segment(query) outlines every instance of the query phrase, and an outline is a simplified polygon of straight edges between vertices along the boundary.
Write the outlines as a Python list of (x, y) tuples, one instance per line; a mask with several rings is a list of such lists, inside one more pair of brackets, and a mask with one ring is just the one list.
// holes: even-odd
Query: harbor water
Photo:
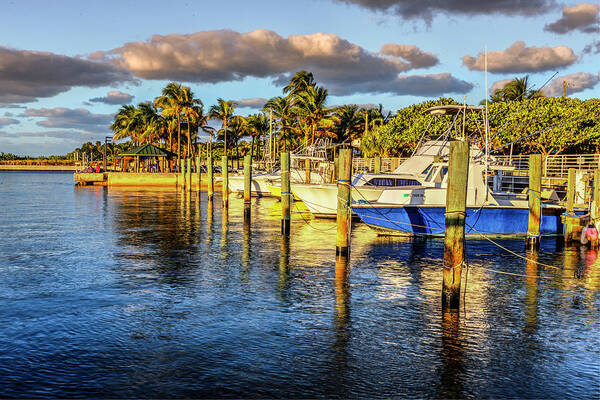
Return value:
[[(540, 253), (527, 255), (545, 265), (524, 260), (485, 240), (467, 241), (469, 266), (460, 313), (443, 313), (441, 307), (443, 240), (412, 240), (378, 237), (365, 225), (355, 224), (352, 231), (352, 250), (347, 266), (335, 263), (335, 221), (315, 220), (294, 211), (289, 242), (280, 237), (280, 203), (270, 198), (252, 199), (252, 225), (244, 225), (242, 199), (231, 196), (228, 214), (223, 214), (219, 197), (210, 209), (204, 191), (200, 200), (172, 189), (137, 190), (74, 186), (71, 173), (0, 172), (0, 397), (221, 398), (354, 398), (358, 397), (465, 398), (596, 398), (600, 397), (600, 260), (595, 250), (564, 246), (554, 238), (542, 238)], [(525, 256), (523, 240), (501, 240), (501, 246)]]

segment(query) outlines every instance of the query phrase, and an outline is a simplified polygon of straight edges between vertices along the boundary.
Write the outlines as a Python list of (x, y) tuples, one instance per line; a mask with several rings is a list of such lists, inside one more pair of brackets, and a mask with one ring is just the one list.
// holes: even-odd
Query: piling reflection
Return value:
[(209, 242), (212, 241), (213, 233), (213, 228), (214, 208), (214, 204), (212, 198), (208, 200), (207, 205), (207, 222), (206, 227), (207, 239)]
[(243, 228), (243, 232), (242, 251), (241, 260), (242, 266), (246, 271), (249, 267), (250, 261), (251, 239), (251, 225), (249, 221), (244, 221)]
[(349, 277), (348, 258), (343, 256), (336, 257), (335, 270), (335, 338), (334, 346), (335, 362), (338, 369), (346, 369), (348, 362), (348, 356), (347, 347), (349, 338), (350, 320), (350, 297), (348, 277)]
[(580, 252), (578, 246), (571, 244), (565, 246), (563, 253), (562, 286), (566, 290), (579, 284), (578, 280), (582, 275), (584, 267), (580, 262)]
[(289, 261), (290, 243), (290, 239), (288, 235), (282, 235), (280, 243), (279, 266), (279, 283), (278, 285), (279, 291), (282, 297), (285, 297), (286, 290), (289, 277)]
[(460, 314), (459, 310), (447, 307), (442, 310), (442, 349), (441, 353), (442, 369), (440, 377), (441, 379), (441, 386), (438, 391), (438, 397), (445, 398), (464, 398), (464, 371), (465, 373), (463, 344), (460, 335)]
[(142, 192), (124, 189), (111, 189), (110, 196), (113, 208), (111, 221), (115, 236), (115, 245), (121, 250), (114, 253), (114, 257), (121, 261), (118, 265), (126, 281), (159, 277), (166, 277), (170, 283), (190, 283), (188, 274), (191, 270), (189, 260), (195, 256), (200, 234), (198, 230), (200, 225), (185, 198), (176, 191), (159, 190)]
[(228, 207), (224, 207), (222, 210), (221, 238), (221, 254), (224, 259), (229, 255), (228, 247), (227, 246), (228, 242), (229, 222), (229, 212)]
[(525, 332), (533, 332), (537, 329), (538, 323), (538, 273), (539, 275), (538, 266), (538, 251), (534, 250), (529, 250), (526, 254), (527, 259), (526, 263), (525, 272), (526, 276), (525, 281), (526, 297), (525, 295), (526, 315), (526, 319)]

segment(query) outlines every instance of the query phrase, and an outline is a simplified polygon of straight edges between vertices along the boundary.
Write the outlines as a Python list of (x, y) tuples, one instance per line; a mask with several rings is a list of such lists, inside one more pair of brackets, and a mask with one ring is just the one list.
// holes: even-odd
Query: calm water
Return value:
[[(441, 314), (440, 303), (442, 243), (438, 240), (407, 241), (378, 238), (365, 226), (357, 225), (353, 232), (353, 250), (348, 268), (334, 263), (335, 234), (333, 222), (312, 221), (310, 226), (298, 215), (293, 215), (292, 240), (288, 244), (280, 238), (278, 203), (270, 199), (253, 200), (253, 227), (244, 229), (241, 200), (232, 198), (228, 218), (224, 218), (218, 200), (210, 211), (204, 196), (200, 205), (170, 190), (152, 191), (73, 187), (72, 174), (50, 173), (0, 173), (0, 397), (392, 397), (597, 398), (600, 394), (600, 263), (594, 251), (562, 248), (552, 239), (543, 240), (539, 260), (561, 268), (541, 268), (504, 252), (485, 241), (468, 242), (469, 266), (465, 308), (458, 314)], [(509, 248), (522, 254), (523, 241), (502, 241)], [(539, 278), (498, 274), (484, 268), (535, 276)]]

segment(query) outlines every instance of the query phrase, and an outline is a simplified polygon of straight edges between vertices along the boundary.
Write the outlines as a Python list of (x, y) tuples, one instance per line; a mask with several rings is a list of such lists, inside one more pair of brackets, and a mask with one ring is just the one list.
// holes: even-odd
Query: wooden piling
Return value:
[(331, 183), (337, 183), (337, 181), (339, 174), (339, 157), (335, 156), (337, 157), (334, 157), (334, 167), (332, 181)]
[[(593, 186), (592, 201), (590, 213), (590, 221), (596, 226), (597, 221), (600, 220), (600, 169), (596, 169), (593, 174), (593, 179), (594, 181)], [(596, 239), (596, 240), (590, 243), (592, 248), (597, 248), (600, 244), (600, 239)]]
[(374, 173), (376, 174), (380, 174), (381, 172), (381, 158), (380, 156), (376, 156), (374, 159)]
[(574, 213), (574, 209), (576, 186), (576, 168), (569, 168), (568, 171), (567, 192), (566, 203), (566, 211), (564, 217), (564, 242), (568, 244), (573, 241), (573, 233), (574, 227), (576, 223), (576, 218)]
[(305, 183), (309, 184), (310, 182), (311, 184), (311, 160), (307, 158), (306, 160), (305, 158)]
[(211, 201), (213, 200), (214, 190), (213, 163), (212, 156), (208, 155), (206, 163), (207, 167), (207, 192), (208, 200)]
[(526, 240), (526, 249), (538, 249), (539, 247), (540, 240), (541, 204), (541, 186), (542, 164), (542, 159), (541, 154), (533, 154), (529, 156), (529, 177), (528, 200), (529, 211), (528, 230)]
[(339, 150), (339, 162), (338, 160), (339, 173), (337, 183), (337, 214), (336, 221), (337, 225), (336, 248), (336, 256), (341, 256), (348, 257), (350, 248), (349, 227), (351, 220), (351, 210), (350, 206), (351, 184), (352, 158), (352, 149), (346, 148)]
[(282, 209), (281, 232), (285, 235), (289, 235), (290, 231), (291, 215), (291, 199), (290, 176), (290, 159), (289, 152), (280, 153), (281, 171), (281, 205)]
[(228, 197), (229, 193), (228, 186), (228, 158), (226, 155), (222, 156), (221, 164), (222, 172), (221, 170), (222, 178), (222, 196), (223, 208), (227, 208), (228, 206)]
[(469, 150), (468, 141), (451, 141), (450, 146), (448, 176), (448, 184), (446, 201), (443, 280), (442, 295), (442, 305), (446, 308), (458, 308), (460, 303), (460, 291), (462, 266), (465, 258), (464, 241), (464, 233), (466, 210), (467, 186), (468, 178)]
[(250, 219), (251, 211), (251, 194), (252, 172), (252, 162), (251, 155), (246, 155), (244, 158), (244, 219)]

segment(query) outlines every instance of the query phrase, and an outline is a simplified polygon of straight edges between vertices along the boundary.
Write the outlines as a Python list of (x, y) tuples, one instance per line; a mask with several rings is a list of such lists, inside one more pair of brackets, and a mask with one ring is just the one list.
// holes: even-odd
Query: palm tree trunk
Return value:
[(224, 121), (224, 155), (227, 156), (227, 119), (225, 116)]
[(251, 149), (251, 160), (255, 159), (254, 158), (254, 150), (255, 138), (256, 137), (252, 136)]

